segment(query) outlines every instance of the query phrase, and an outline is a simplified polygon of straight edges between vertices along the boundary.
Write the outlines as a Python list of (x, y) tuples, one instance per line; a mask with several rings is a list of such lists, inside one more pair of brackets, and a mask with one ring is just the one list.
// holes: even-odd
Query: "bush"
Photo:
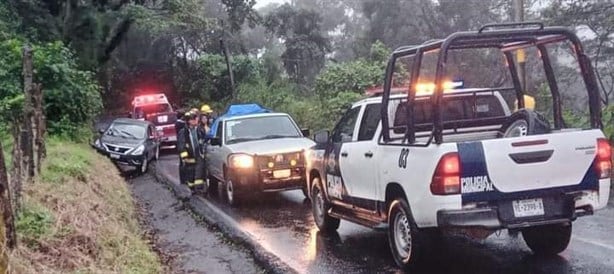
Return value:
[[(45, 113), (48, 119), (48, 126), (50, 134), (65, 134), (69, 136), (74, 136), (74, 131), (83, 125), (89, 123), (102, 107), (98, 84), (96, 82), (93, 73), (79, 69), (73, 53), (60, 42), (41, 44), (32, 46), (34, 54), (35, 82), (41, 83), (43, 88)], [(0, 42), (0, 52), (4, 53), (0, 58), (0, 118), (6, 122), (16, 120), (20, 118), (24, 98), (22, 84), (22, 49), (25, 43), (17, 38)]]
[(23, 208), (18, 214), (15, 225), (17, 230), (21, 236), (23, 241), (28, 245), (32, 245), (42, 238), (49, 234), (53, 221), (53, 217), (49, 211), (42, 206), (29, 202), (24, 204)]
[[(236, 82), (240, 83), (237, 89), (237, 102), (256, 103), (276, 111), (288, 113), (294, 118), (301, 127), (309, 128), (314, 131), (325, 129), (331, 129), (336, 121), (351, 104), (363, 97), (366, 89), (373, 86), (378, 86), (382, 84), (386, 62), (390, 52), (381, 42), (377, 42), (372, 45), (370, 57), (350, 62), (334, 64), (324, 69), (317, 77), (314, 89), (307, 92), (302, 91), (288, 79), (276, 79), (264, 77), (264, 68), (270, 60), (261, 60), (263, 65), (256, 59), (252, 59), (242, 56), (234, 59), (233, 67), (235, 71)], [(204, 76), (202, 80), (210, 84), (205, 87), (213, 87), (214, 92), (208, 93), (217, 96), (222, 96), (229, 93), (227, 87), (218, 87), (217, 85), (227, 83), (226, 67), (222, 57), (218, 55), (208, 55), (198, 59)], [(224, 101), (218, 109), (223, 109)]]
[[(52, 149), (49, 152), (44, 168), (41, 173), (42, 181), (48, 183), (61, 183), (70, 178), (74, 178), (81, 181), (85, 181), (89, 171), (89, 167), (91, 163), (89, 151), (85, 151), (81, 148), (76, 146), (67, 147), (62, 150)], [(53, 137), (48, 142), (48, 147), (56, 147), (63, 142), (61, 137)]]
[(9, 254), (9, 263), (13, 273), (162, 273), (162, 267), (158, 258), (143, 237), (144, 232), (139, 225), (135, 207), (128, 185), (121, 177), (120, 173), (106, 157), (99, 155), (88, 146), (52, 137), (48, 143), (48, 156), (42, 167), (42, 178), (37, 178), (35, 182), (24, 185), (24, 206), (18, 217), (16, 225), (18, 237), (25, 244), (21, 244)]

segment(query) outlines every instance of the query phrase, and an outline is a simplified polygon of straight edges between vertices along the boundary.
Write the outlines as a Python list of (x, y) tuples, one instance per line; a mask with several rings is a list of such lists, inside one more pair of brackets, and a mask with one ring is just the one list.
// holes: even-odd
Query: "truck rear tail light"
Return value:
[(598, 174), (600, 179), (605, 179), (610, 178), (612, 171), (612, 152), (611, 147), (607, 139), (599, 138), (601, 139), (597, 139), (597, 143), (596, 168)]
[(436, 195), (443, 195), (460, 194), (460, 170), (461, 172), (459, 156), (457, 152), (451, 152), (453, 153), (448, 153), (442, 156), (438, 163), (434, 174), (432, 180), (430, 187), (432, 193)]

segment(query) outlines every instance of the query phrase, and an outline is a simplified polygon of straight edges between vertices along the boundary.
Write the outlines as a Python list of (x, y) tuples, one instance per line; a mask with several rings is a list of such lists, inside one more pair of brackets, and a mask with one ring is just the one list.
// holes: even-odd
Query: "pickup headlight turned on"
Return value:
[(252, 168), (254, 165), (254, 157), (250, 155), (246, 154), (231, 154), (230, 156), (229, 154), (228, 162), (231, 168), (236, 168), (245, 169)]
[(143, 154), (144, 149), (144, 145), (142, 144), (140, 145), (131, 151), (133, 152), (129, 153), (132, 155), (139, 155)]

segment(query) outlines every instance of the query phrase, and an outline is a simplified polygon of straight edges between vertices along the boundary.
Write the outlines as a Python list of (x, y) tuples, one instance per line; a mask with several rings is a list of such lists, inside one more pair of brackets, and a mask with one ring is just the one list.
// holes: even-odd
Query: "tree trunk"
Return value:
[(45, 132), (45, 125), (43, 104), (43, 100), (42, 87), (39, 83), (34, 86), (32, 97), (33, 98), (34, 114), (34, 121), (33, 125), (34, 129), (33, 131), (34, 137), (34, 150), (35, 152), (33, 156), (35, 157), (34, 166), (35, 174), (40, 174), (41, 168), (41, 164), (45, 154), (45, 144), (44, 140)]
[(21, 207), (21, 199), (22, 183), (24, 179), (23, 157), (22, 146), (23, 140), (22, 136), (23, 136), (20, 124), (18, 121), (15, 121), (13, 127), (13, 138), (14, 140), (12, 154), (12, 166), (10, 172), (10, 181), (11, 193), (13, 193), (12, 205), (17, 212)]
[(12, 197), (5, 162), (2, 146), (0, 142), (0, 211), (2, 211), (2, 220), (4, 224), (4, 236), (4, 241), (0, 242), (1, 249), (3, 252), (2, 257), (6, 256), (4, 245), (6, 242), (6, 247), (12, 249), (16, 246), (17, 242), (14, 219), (14, 213), (11, 199)]
[(22, 145), (23, 158), (22, 158), (25, 177), (27, 181), (35, 176), (36, 171), (35, 166), (35, 162), (34, 151), (36, 146), (34, 135), (36, 123), (34, 117), (33, 90), (37, 87), (33, 83), (33, 65), (32, 50), (27, 44), (23, 49), (23, 66), (24, 88), (24, 96), (25, 94), (23, 109), (24, 114), (21, 127)]

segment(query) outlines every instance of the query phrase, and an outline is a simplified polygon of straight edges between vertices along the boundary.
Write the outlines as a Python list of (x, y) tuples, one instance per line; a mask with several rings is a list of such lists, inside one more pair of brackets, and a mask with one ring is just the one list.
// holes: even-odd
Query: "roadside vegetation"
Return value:
[[(91, 126), (91, 118), (101, 111), (119, 113), (126, 110), (134, 94), (165, 91), (176, 107), (192, 107), (207, 103), (220, 113), (232, 102), (256, 102), (270, 108), (292, 114), (302, 126), (315, 130), (331, 128), (333, 119), (321, 119), (336, 116), (355, 100), (364, 96), (365, 89), (382, 85), (385, 63), (391, 51), (401, 46), (418, 44), (431, 39), (443, 38), (455, 31), (474, 30), (487, 23), (512, 21), (513, 8), (507, 0), (429, 1), (389, 0), (383, 6), (381, 0), (350, 0), (330, 1), (302, 0), (256, 7), (256, 0), (195, 0), (72, 2), (68, 1), (20, 1), (11, 0), (0, 3), (0, 113), (4, 121), (12, 121), (23, 100), (20, 83), (21, 47), (27, 43), (33, 45), (35, 56), (35, 82), (42, 84), (50, 134), (63, 134), (72, 138), (83, 138), (83, 129)], [(542, 20), (548, 25), (562, 25), (575, 29), (583, 40), (596, 72), (604, 111), (604, 124), (609, 135), (613, 135), (614, 69), (614, 47), (611, 42), (614, 7), (603, 1), (550, 0), (546, 1), (526, 0), (524, 10), (526, 20)], [(568, 124), (581, 127), (586, 110), (582, 105), (587, 96), (571, 87), (570, 92), (563, 94)], [(527, 94), (538, 97), (545, 77), (528, 66)], [(230, 86), (230, 77), (220, 41), (227, 47), (234, 76), (235, 87)], [(578, 82), (568, 70), (561, 70), (557, 78), (567, 84)], [(486, 78), (497, 79), (500, 72), (486, 71), (477, 73)], [(559, 61), (557, 56), (551, 56), (554, 62)]]
[(143, 238), (143, 233), (137, 221), (136, 209), (126, 183), (112, 163), (92, 150), (86, 145), (51, 137), (48, 143), (48, 154), (40, 176), (35, 182), (25, 186), (22, 209), (18, 214), (16, 222), (19, 243), (19, 247), (9, 254), (9, 265), (11, 270), (17, 273), (162, 273), (162, 268), (157, 256)]
[[(49, 146), (43, 170), (34, 182), (24, 183), (24, 205), (18, 213), (17, 228), (21, 244), (11, 255), (11, 267), (33, 272), (75, 271), (94, 272), (129, 272), (138, 269), (158, 271), (159, 264), (140, 239), (132, 205), (126, 187), (113, 166), (96, 155), (84, 144), (91, 140), (93, 118), (102, 113), (123, 113), (135, 94), (164, 91), (177, 107), (194, 107), (206, 102), (220, 113), (232, 102), (255, 102), (272, 109), (290, 113), (302, 126), (313, 130), (331, 129), (338, 116), (354, 101), (365, 96), (365, 89), (382, 86), (386, 62), (393, 49), (447, 36), (454, 31), (475, 30), (487, 23), (512, 21), (513, 8), (508, 0), (450, 0), (430, 1), (408, 0), (298, 0), (258, 7), (255, 0), (67, 1), (63, 0), (2, 0), (0, 4), (0, 136), (6, 162), (10, 167), (16, 129), (22, 124), (24, 103), (23, 49), (30, 47), (33, 53), (33, 82), (41, 86)], [(606, 135), (614, 137), (614, 6), (607, 1), (547, 0), (525, 0), (525, 20), (544, 20), (546, 24), (567, 26), (579, 32), (597, 74)], [(586, 126), (585, 95), (572, 90), (564, 95), (566, 122), (571, 126)], [(548, 106), (539, 99), (545, 79), (529, 69), (527, 83), (527, 93), (537, 98), (539, 109)], [(559, 80), (572, 84), (577, 82), (568, 68), (563, 69)], [(495, 79), (498, 72), (486, 71), (480, 76)], [(235, 85), (231, 86), (228, 64), (232, 67)], [(227, 47), (229, 63), (220, 42)], [(469, 61), (480, 61), (481, 56), (473, 56)], [(551, 56), (555, 63), (559, 56)]]

